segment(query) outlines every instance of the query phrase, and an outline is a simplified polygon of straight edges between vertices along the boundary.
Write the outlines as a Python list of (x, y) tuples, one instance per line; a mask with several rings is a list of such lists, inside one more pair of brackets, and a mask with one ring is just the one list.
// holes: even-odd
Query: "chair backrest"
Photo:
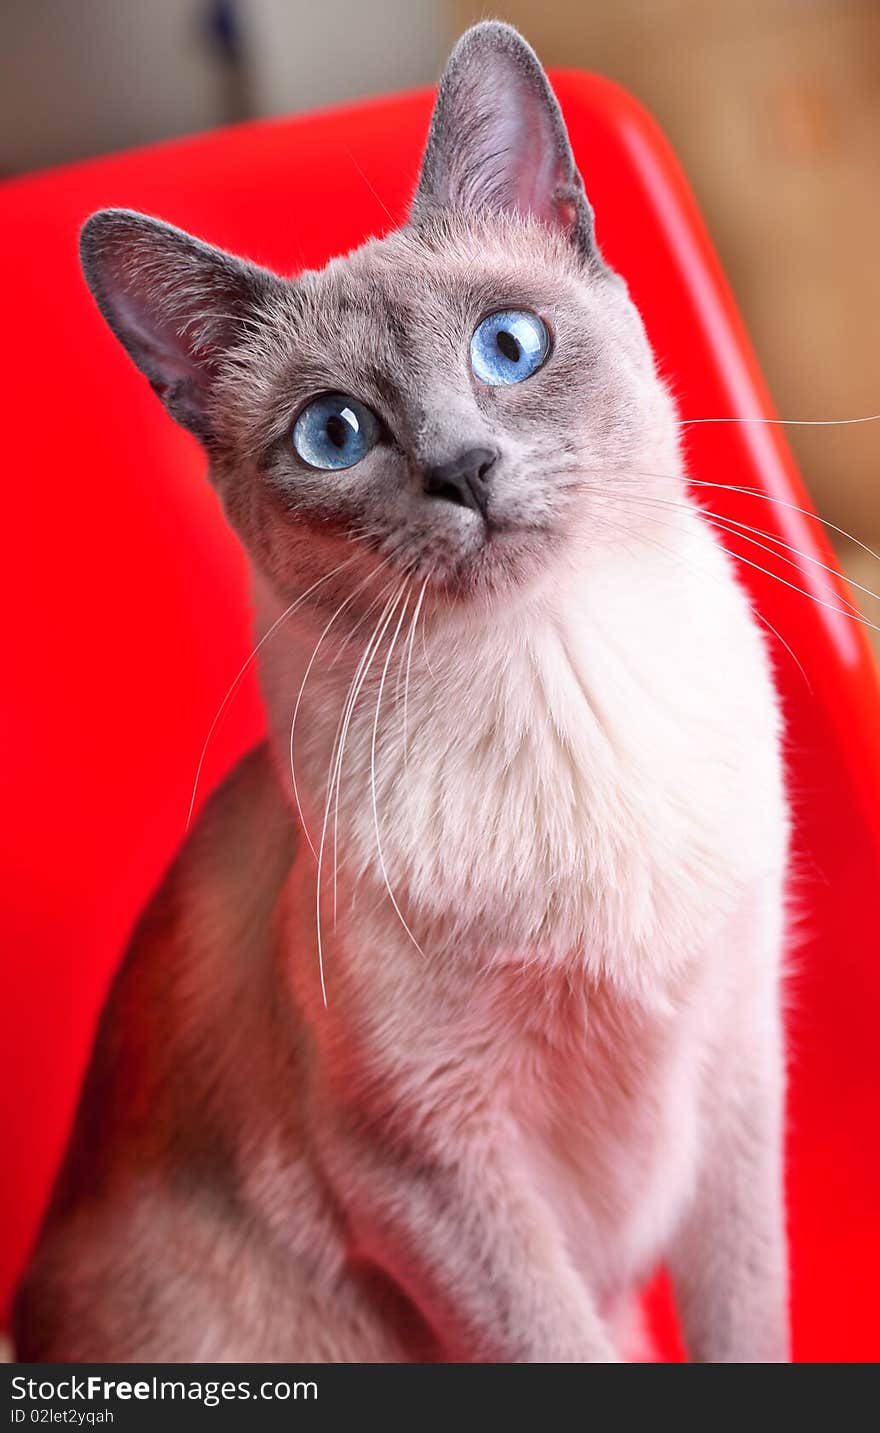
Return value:
[[(243, 560), (203, 476), (204, 462), (195, 444), (171, 423), (101, 322), (77, 270), (76, 234), (87, 213), (106, 204), (143, 209), (284, 272), (316, 265), (401, 221), (417, 173), (432, 97), (420, 92), (285, 121), (255, 124), (13, 181), (0, 188), (0, 248), (4, 254), (3, 427), (3, 738), (0, 1072), (4, 1093), (0, 1118), (0, 1306), (31, 1240), (66, 1133), (100, 1002), (136, 915), (183, 834), (195, 769), (207, 729), (250, 644)], [(869, 1280), (880, 1272), (878, 978), (876, 957), (880, 924), (880, 714), (873, 668), (861, 628), (845, 616), (833, 557), (817, 529), (778, 427), (726, 422), (686, 430), (692, 471), (726, 487), (710, 491), (712, 510), (765, 531), (765, 549), (732, 538), (757, 609), (779, 635), (770, 635), (788, 719), (799, 935), (792, 976), (791, 1207), (796, 1348), (803, 1359), (871, 1359), (880, 1355)], [(565, 72), (554, 78), (608, 258), (627, 277), (684, 418), (757, 417), (770, 413), (764, 388), (692, 199), (665, 141), (635, 102), (601, 78)], [(216, 733), (200, 786), (202, 798), (262, 728), (253, 682), (246, 682)], [(790, 565), (768, 552), (777, 538), (798, 550)]]

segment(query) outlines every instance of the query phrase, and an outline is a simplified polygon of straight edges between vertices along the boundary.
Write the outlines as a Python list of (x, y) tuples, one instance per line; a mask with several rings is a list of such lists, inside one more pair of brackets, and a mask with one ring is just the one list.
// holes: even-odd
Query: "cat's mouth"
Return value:
[(563, 535), (547, 516), (493, 511), (487, 508), (480, 513), (451, 510), (448, 521), (424, 520), (424, 515), (415, 516), (403, 530), (384, 534), (371, 529), (348, 529), (346, 536), (358, 546), (367, 549), (387, 577), (389, 568), (446, 601), (458, 603), (527, 585), (548, 568)]
[(468, 543), (452, 546), (445, 542), (428, 545), (417, 561), (417, 572), (436, 591), (450, 601), (465, 601), (527, 584), (547, 565), (548, 555), (555, 546), (554, 534), (547, 524), (529, 523), (487, 516), (478, 532), (471, 533)]

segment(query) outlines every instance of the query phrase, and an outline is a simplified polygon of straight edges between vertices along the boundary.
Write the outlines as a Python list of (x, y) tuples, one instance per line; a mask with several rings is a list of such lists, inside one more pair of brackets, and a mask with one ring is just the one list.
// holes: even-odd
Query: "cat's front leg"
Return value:
[(570, 1264), (553, 1217), (513, 1166), (504, 1167), (493, 1150), (491, 1133), (482, 1149), (465, 1137), (453, 1155), (412, 1146), (404, 1156), (337, 1131), (325, 1146), (331, 1153), (333, 1182), (344, 1195), (357, 1254), (381, 1267), (404, 1290), (441, 1341), (445, 1361), (518, 1363), (617, 1362), (619, 1356), (588, 1292)]
[(695, 1198), (679, 1231), (669, 1257), (688, 1352), (694, 1362), (788, 1362), (789, 1355), (788, 1287), (783, 1184), (784, 1065), (779, 1007), (777, 938), (769, 941), (747, 997), (737, 1005), (731, 1025), (708, 1074), (703, 1116), (702, 1147)]

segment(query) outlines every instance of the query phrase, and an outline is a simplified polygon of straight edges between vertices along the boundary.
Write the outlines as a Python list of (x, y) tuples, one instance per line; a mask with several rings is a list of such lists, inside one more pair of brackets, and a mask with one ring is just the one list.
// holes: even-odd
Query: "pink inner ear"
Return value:
[(167, 388), (177, 379), (201, 382), (204, 376), (198, 363), (194, 360), (185, 336), (180, 335), (172, 322), (155, 319), (151, 323), (149, 310), (134, 290), (121, 288), (117, 290), (116, 303), (118, 315), (130, 332), (137, 335), (145, 351), (152, 354), (163, 375), (162, 386)]
[(565, 228), (573, 229), (578, 221), (578, 212), (576, 204), (570, 199), (561, 198), (554, 204), (557, 222)]
[(548, 223), (571, 227), (577, 222), (576, 208), (570, 201), (557, 202), (556, 195), (565, 178), (553, 131), (542, 104), (535, 104), (534, 97), (520, 89), (515, 96), (516, 107), (503, 116), (498, 127), (506, 146), (511, 202), (520, 213), (532, 215)]

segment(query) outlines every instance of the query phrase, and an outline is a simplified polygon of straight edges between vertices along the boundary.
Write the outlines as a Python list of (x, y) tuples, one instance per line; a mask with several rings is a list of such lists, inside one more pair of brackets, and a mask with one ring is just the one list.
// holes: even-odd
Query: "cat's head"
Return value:
[(410, 219), (402, 229), (316, 271), (283, 280), (146, 216), (111, 209), (92, 216), (82, 234), (85, 275), (107, 321), (174, 417), (202, 440), (228, 513), (257, 566), (286, 601), (343, 560), (348, 575), (403, 573), (449, 599), (505, 592), (551, 574), (562, 555), (625, 539), (619, 517), (609, 523), (608, 490), (615, 474), (646, 469), (675, 444), (671, 409), (625, 286), (606, 266), (595, 243), (592, 215), (555, 99), (535, 54), (510, 27), (492, 22), (475, 27), (458, 43), (443, 76)]

